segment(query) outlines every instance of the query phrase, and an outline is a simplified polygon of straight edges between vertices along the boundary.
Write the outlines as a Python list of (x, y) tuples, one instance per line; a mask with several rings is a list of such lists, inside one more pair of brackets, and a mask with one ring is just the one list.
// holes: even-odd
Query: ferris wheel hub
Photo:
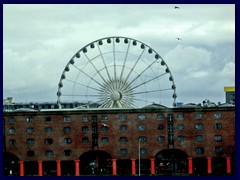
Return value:
[(113, 91), (110, 95), (111, 100), (116, 101), (121, 100), (122, 96), (122, 94), (118, 91)]

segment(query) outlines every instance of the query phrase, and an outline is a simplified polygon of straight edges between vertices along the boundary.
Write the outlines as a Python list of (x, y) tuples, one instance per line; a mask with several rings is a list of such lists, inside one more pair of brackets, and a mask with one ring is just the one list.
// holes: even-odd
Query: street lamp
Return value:
[(141, 142), (139, 138), (139, 177), (141, 174), (140, 161), (141, 155), (140, 146), (140, 142)]

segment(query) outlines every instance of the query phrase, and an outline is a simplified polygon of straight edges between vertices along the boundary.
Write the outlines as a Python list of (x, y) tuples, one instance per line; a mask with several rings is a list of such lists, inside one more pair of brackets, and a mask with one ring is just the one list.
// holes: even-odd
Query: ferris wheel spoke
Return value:
[(85, 75), (96, 83), (100, 86), (103, 87), (103, 86), (100, 82), (96, 81), (93, 77), (89, 76), (89, 75), (79, 68), (77, 66), (73, 65), (73, 66)]
[(145, 48), (144, 48), (138, 57), (137, 61), (135, 63), (132, 67), (129, 73), (125, 79), (125, 81), (128, 81), (129, 76), (131, 75), (134, 69), (138, 63), (142, 56), (145, 50)]
[(162, 74), (151, 79), (147, 81), (145, 81), (142, 83), (138, 85), (131, 88), (130, 90), (133, 90), (139, 87), (152, 81), (166, 74), (165, 72), (164, 74)]
[(99, 97), (101, 95), (90, 95), (88, 94), (84, 95), (76, 94), (62, 94), (62, 96), (74, 96), (87, 97)]
[(97, 73), (106, 84), (106, 81), (99, 71), (94, 64), (93, 65), (91, 58), (90, 60), (86, 53), (84, 53), (84, 54), (88, 61), (90, 63)]
[(158, 61), (156, 60), (154, 61), (144, 69), (141, 73), (136, 76), (138, 77), (136, 77), (129, 83), (130, 85), (138, 79), (144, 72), (150, 68), (151, 68), (152, 65)]
[(124, 62), (122, 68), (120, 78), (120, 80), (122, 80), (122, 76), (123, 76), (126, 63), (126, 62), (129, 52), (131, 41), (132, 40), (129, 40), (127, 50), (125, 54)]
[(73, 81), (68, 79), (65, 79), (65, 80), (70, 82), (74, 84), (75, 84), (88, 88), (95, 90), (99, 92), (101, 92), (99, 89), (89, 86), (76, 82)]
[(149, 91), (144, 91), (140, 92), (132, 93), (133, 95), (140, 94), (144, 94), (148, 93), (159, 92), (164, 91), (173, 90), (171, 88), (167, 88), (167, 89), (153, 90)]
[(116, 69), (116, 59), (115, 46), (115, 42), (114, 39), (112, 45), (113, 43), (113, 54), (114, 68), (114, 78), (115, 80), (117, 76), (116, 72), (117, 74)]
[(104, 65), (104, 67), (106, 70), (108, 77), (109, 81), (111, 79), (108, 69), (106, 65), (105, 58), (104, 60), (103, 54), (99, 46), (99, 44), (97, 44), (98, 49), (101, 56), (102, 61)]

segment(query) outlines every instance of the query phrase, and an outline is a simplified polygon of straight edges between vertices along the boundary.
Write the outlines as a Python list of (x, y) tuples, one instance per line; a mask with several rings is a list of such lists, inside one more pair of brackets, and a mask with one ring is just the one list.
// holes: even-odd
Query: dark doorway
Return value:
[(187, 160), (188, 156), (184, 151), (177, 149), (166, 149), (161, 151), (160, 151), (155, 155), (156, 161), (155, 159), (156, 170), (156, 174), (161, 175), (182, 175), (187, 174), (188, 170)]
[(19, 161), (20, 159), (15, 155), (11, 153), (3, 153), (4, 162), (3, 173), (4, 171), (4, 176), (19, 176), (20, 174), (19, 169), (20, 171)]
[(93, 175), (91, 176), (100, 175), (108, 175), (112, 174), (112, 163), (111, 159), (112, 159), (110, 154), (104, 151), (97, 150), (93, 150), (83, 153), (80, 157), (80, 171), (81, 175)]

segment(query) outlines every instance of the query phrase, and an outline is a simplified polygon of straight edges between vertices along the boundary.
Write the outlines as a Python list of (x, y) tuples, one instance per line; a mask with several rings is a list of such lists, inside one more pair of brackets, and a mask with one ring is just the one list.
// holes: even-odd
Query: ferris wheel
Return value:
[(98, 103), (100, 108), (138, 108), (143, 107), (152, 103), (167, 105), (171, 101), (171, 105), (175, 106), (177, 97), (176, 92), (176, 87), (174, 83), (174, 79), (170, 70), (163, 58), (154, 50), (149, 46), (137, 40), (131, 38), (114, 36), (98, 39), (88, 44), (75, 53), (64, 68), (59, 81), (57, 95), (59, 108), (61, 108), (61, 103), (67, 101), (78, 101)]

